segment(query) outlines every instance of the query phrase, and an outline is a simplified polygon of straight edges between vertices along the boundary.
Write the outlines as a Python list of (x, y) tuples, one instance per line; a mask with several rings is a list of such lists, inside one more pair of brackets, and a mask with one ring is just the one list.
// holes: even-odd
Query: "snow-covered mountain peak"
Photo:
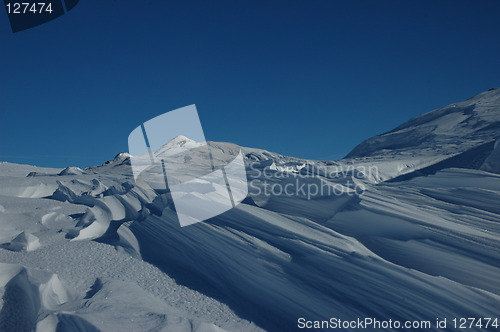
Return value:
[(195, 141), (187, 137), (182, 135), (178, 135), (165, 144), (164, 146), (182, 145), (195, 142)]
[(154, 156), (157, 158), (162, 158), (174, 155), (180, 153), (184, 152), (191, 149), (200, 147), (206, 144), (205, 142), (197, 142), (187, 137), (182, 135), (178, 135), (163, 145), (157, 150), (153, 152)]

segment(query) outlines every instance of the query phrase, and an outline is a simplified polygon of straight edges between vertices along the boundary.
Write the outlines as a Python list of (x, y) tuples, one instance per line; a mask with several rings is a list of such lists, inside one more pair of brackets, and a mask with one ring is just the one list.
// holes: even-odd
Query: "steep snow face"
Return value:
[[(480, 168), (493, 150), (494, 143), (500, 136), (500, 89), (492, 89), (469, 99), (440, 108), (416, 117), (387, 133), (370, 138), (356, 147), (347, 155), (345, 160), (354, 160), (358, 162), (380, 163), (386, 172), (381, 180), (385, 180), (439, 163), (448, 160), (450, 163), (444, 163), (438, 168), (453, 167)], [(394, 161), (393, 167), (384, 163)], [(493, 167), (489, 167), (490, 172)]]
[(468, 148), (492, 141), (500, 137), (500, 89), (493, 89), (461, 102), (452, 104), (416, 117), (387, 133), (370, 138), (354, 148), (352, 152), (348, 154), (347, 158), (387, 155), (398, 155), (402, 153), (409, 155), (413, 151), (417, 151), (421, 154), (428, 149), (430, 153), (448, 155), (463, 151)]

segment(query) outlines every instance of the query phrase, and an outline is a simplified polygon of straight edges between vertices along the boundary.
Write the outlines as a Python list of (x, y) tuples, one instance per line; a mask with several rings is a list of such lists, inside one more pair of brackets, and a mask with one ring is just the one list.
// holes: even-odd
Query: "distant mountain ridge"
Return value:
[[(458, 168), (477, 169), (500, 174), (500, 88), (494, 88), (463, 101), (448, 105), (415, 117), (388, 132), (369, 138), (357, 146), (343, 159), (336, 161), (322, 161), (308, 160), (286, 156), (260, 149), (243, 147), (230, 143), (208, 141), (215, 165), (224, 165), (237, 154), (242, 148), (248, 166), (253, 163), (263, 163), (279, 170), (292, 169), (296, 171), (306, 165), (313, 167), (347, 167), (354, 165), (378, 168), (379, 174), (375, 176), (368, 176), (368, 180), (376, 183), (403, 180), (423, 175), (433, 174), (439, 170), (449, 168)], [(153, 154), (168, 157), (193, 148), (193, 155), (199, 154), (195, 149), (203, 145), (183, 136), (179, 136), (168, 142)], [(110, 165), (118, 164), (114, 161)]]

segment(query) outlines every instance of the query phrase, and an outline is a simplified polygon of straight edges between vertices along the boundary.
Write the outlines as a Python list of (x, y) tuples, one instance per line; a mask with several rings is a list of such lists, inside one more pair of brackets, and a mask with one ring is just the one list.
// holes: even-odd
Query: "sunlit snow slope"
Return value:
[[(134, 183), (128, 154), (120, 154), (104, 165), (87, 168), (48, 169), (4, 163), (0, 166), (0, 331), (297, 331), (297, 319), (327, 320), (333, 317), (348, 320), (369, 317), (385, 320), (430, 320), (460, 317), (498, 317), (500, 310), (500, 177), (499, 173), (500, 90), (491, 90), (470, 99), (422, 115), (385, 134), (367, 140), (354, 149), (345, 160), (326, 162), (302, 160), (258, 149), (244, 148), (250, 193), (245, 201), (232, 210), (204, 222), (180, 228), (169, 192), (141, 188)], [(221, 165), (237, 155), (241, 147), (227, 143), (210, 143), (214, 164)], [(172, 151), (196, 144), (185, 137), (164, 147)], [(337, 189), (336, 194), (299, 189), (316, 187)], [(287, 194), (265, 189), (289, 187)], [(194, 152), (193, 159), (207, 157)]]
[(490, 89), (490, 90), (461, 102), (456, 103), (437, 109), (414, 118), (387, 133), (370, 138), (356, 147), (348, 154), (347, 159), (353, 158), (357, 162), (364, 162), (372, 164), (377, 164), (382, 161), (383, 165), (379, 180), (386, 180), (406, 174), (404, 180), (416, 175), (431, 174), (440, 169), (453, 167), (481, 169), (492, 172), (500, 173), (500, 155), (499, 151), (500, 127), (500, 116), (499, 112), (500, 98), (500, 89)]

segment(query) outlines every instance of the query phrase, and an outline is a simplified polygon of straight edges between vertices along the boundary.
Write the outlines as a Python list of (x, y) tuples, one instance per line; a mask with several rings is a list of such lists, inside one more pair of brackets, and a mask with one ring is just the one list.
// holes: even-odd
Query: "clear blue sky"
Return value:
[(464, 99), (500, 84), (500, 1), (332, 1), (126, 1), (82, 0), (72, 11), (53, 21), (35, 28), (14, 34), (10, 32), (6, 15), (0, 12), (0, 160), (57, 167), (72, 165), (84, 167), (102, 163), (127, 148), (128, 134), (141, 123), (167, 111), (196, 103), (207, 140), (228, 141), (245, 146), (258, 147), (288, 155), (316, 159), (339, 159), (364, 139), (391, 129), (415, 115)]

